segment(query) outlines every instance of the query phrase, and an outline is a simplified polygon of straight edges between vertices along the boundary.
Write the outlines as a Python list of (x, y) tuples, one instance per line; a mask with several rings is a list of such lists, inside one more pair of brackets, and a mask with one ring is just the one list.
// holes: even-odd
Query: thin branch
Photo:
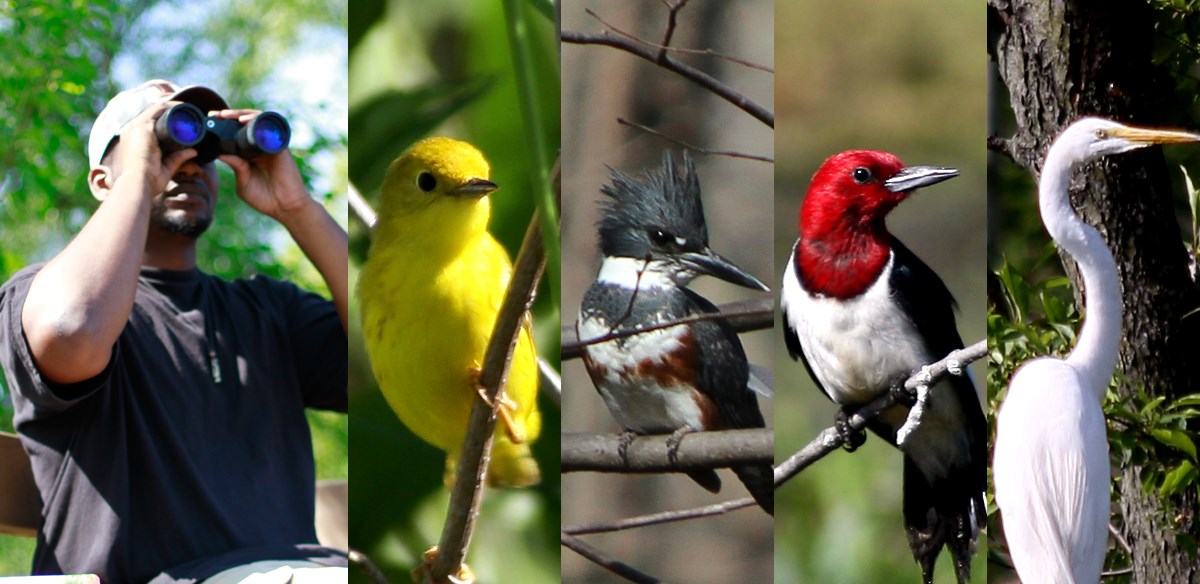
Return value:
[(1011, 161), (1016, 162), (1017, 160), (1014, 149), (1014, 146), (1011, 138), (1004, 138), (994, 135), (988, 137), (986, 143), (987, 149), (991, 151), (996, 152), (1005, 156)]
[(746, 159), (770, 163), (774, 163), (774, 158), (765, 156), (750, 154), (734, 151), (724, 151), (710, 150), (698, 147), (686, 142), (670, 137), (644, 125), (621, 118), (617, 119), (618, 124), (633, 127), (673, 143), (702, 154)]
[[(1114, 538), (1123, 549), (1127, 557), (1132, 558), (1133, 553), (1130, 545), (1117, 528), (1110, 522), (1107, 528)], [(1101, 577), (1113, 577), (1133, 573), (1132, 561), (1129, 566), (1119, 569), (1102, 572)]]
[(577, 337), (575, 325), (563, 325), (561, 332), (561, 360), (567, 360), (581, 357), (583, 348), (590, 345), (689, 323), (726, 318), (737, 332), (746, 332), (773, 328), (773, 299), (768, 296), (763, 297), (724, 304), (718, 307), (719, 312), (694, 315), (676, 320), (650, 326), (616, 332), (581, 341)]
[(660, 57), (658, 53), (626, 39), (614, 36), (606, 32), (598, 34), (588, 34), (565, 30), (561, 32), (561, 42), (573, 44), (609, 46), (629, 53), (684, 77), (707, 89), (770, 127), (774, 127), (774, 114), (720, 81), (704, 72), (676, 60), (664, 53)]
[(561, 460), (563, 473), (584, 471), (634, 473), (649, 473), (693, 470), (703, 468), (721, 468), (738, 465), (773, 463), (773, 431), (769, 429), (744, 429), (707, 432), (691, 432), (683, 435), (672, 458), (670, 435), (634, 437), (629, 443), (624, 457), (621, 453), (622, 435), (606, 435), (575, 433), (564, 433), (561, 437)]
[(659, 584), (663, 581), (638, 570), (620, 561), (609, 558), (596, 549), (579, 538), (568, 534), (560, 534), (560, 540), (562, 545), (574, 551), (590, 561), (629, 581), (639, 584)]
[(561, 409), (561, 374), (548, 362), (538, 355), (537, 362), (542, 382), (540, 386), (541, 390), (545, 394)]
[[(775, 468), (774, 479), (776, 487), (789, 480), (813, 463), (841, 446), (843, 442), (842, 436), (832, 426), (824, 430), (807, 445)], [(915, 400), (917, 386), (923, 385), (929, 386), (946, 375), (951, 364), (960, 369), (983, 357), (987, 351), (987, 340), (981, 340), (966, 348), (953, 351), (942, 359), (913, 374), (904, 382), (903, 393)], [(848, 424), (853, 431), (862, 431), (870, 420), (898, 403), (898, 391), (888, 391), (849, 417)]]
[(598, 522), (563, 528), (562, 532), (571, 535), (582, 535), (612, 532), (652, 525), (657, 525), (693, 519), (719, 515), (732, 511), (757, 505), (753, 498), (746, 497), (734, 500), (696, 508), (662, 512), (607, 522)]
[(356, 188), (351, 184), (348, 190), (348, 196), (349, 208), (355, 218), (356, 218), (369, 230), (373, 229), (377, 221), (377, 217), (370, 205)]
[(755, 63), (710, 49), (696, 49), (680, 47), (673, 47), (666, 44), (657, 44), (625, 31), (606, 21), (591, 9), (586, 9), (585, 12), (594, 18), (615, 34), (625, 37), (634, 42), (663, 51), (703, 56), (724, 60), (744, 66), (751, 69), (773, 74), (774, 68)]
[(544, 252), (538, 215), (536, 211), (528, 227), (514, 266), (513, 275), (499, 313), (484, 357), (480, 380), (490, 405), (474, 399), (466, 437), (460, 459), (455, 484), (452, 490), (446, 522), (430, 572), (434, 582), (445, 582), (449, 576), (458, 572), (463, 564), (478, 512), (496, 420), (496, 407), (501, 402), (497, 397), (504, 381), (519, 332), (528, 312), (536, 287), (545, 267)]
[(346, 555), (350, 563), (359, 567), (373, 584), (391, 584), (386, 576), (368, 556), (356, 550), (350, 549)]

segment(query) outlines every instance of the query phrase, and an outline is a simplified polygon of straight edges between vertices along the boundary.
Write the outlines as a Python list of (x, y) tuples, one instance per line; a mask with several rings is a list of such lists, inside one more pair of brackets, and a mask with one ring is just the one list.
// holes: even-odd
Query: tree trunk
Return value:
[[(999, 28), (999, 41), (990, 49), (1009, 92), (1016, 121), (1016, 134), (1007, 140), (992, 140), (993, 147), (1007, 153), (1015, 162), (1035, 175), (1040, 170), (1044, 153), (1060, 129), (1079, 116), (1093, 114), (1135, 124), (1154, 126), (1170, 122), (1161, 118), (1173, 90), (1170, 78), (1158, 74), (1151, 61), (1155, 17), (1148, 2), (1099, 2), (1052, 0), (988, 0), (990, 25)], [(1181, 319), (1183, 314), (1200, 304), (1188, 271), (1187, 255), (1174, 214), (1169, 179), (1161, 150), (1155, 148), (1108, 158), (1083, 169), (1072, 183), (1071, 200), (1082, 217), (1102, 233), (1117, 262), (1125, 308), (1119, 365), (1129, 379), (1118, 391), (1126, 398), (1143, 385), (1149, 395), (1171, 398), (1192, 392), (1198, 378), (1190, 364), (1197, 354), (1197, 319)], [(1200, 577), (1200, 565), (1175, 535), (1197, 533), (1196, 492), (1166, 499), (1142, 492), (1139, 465), (1119, 468), (1123, 531), (1133, 550), (1134, 582), (1196, 582)], [(1072, 262), (1063, 261), (1076, 289), (1076, 305), (1082, 307), (1082, 283)]]

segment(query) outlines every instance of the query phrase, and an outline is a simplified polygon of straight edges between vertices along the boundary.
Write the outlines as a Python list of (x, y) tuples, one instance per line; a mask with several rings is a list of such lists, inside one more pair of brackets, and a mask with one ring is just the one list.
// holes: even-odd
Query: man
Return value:
[(13, 393), (14, 422), (30, 458), (44, 507), (33, 567), (35, 573), (96, 573), (106, 583), (205, 579), (231, 568), (265, 560), (286, 562), (236, 568), (240, 576), (259, 568), (311, 574), (303, 568), (334, 563), (344, 580), (345, 557), (313, 544), (314, 466), (304, 407), (346, 410), (347, 234), (308, 193), (289, 151), (250, 160), (221, 154), (236, 176), (238, 197), (253, 209), (280, 222), (320, 272), (333, 295), (332, 303), (287, 283), (260, 277), (227, 282), (196, 269), (196, 241), (213, 219), (219, 180), (212, 162), (197, 164), (195, 148), (163, 154), (153, 131), (155, 120), (174, 103), (189, 102), (217, 117), (247, 121), (259, 112), (231, 108), (212, 90), (155, 80), (116, 95), (96, 119), (89, 142), (89, 187), (101, 205), (73, 240), (52, 261), (23, 269), (0, 289), (0, 360)]

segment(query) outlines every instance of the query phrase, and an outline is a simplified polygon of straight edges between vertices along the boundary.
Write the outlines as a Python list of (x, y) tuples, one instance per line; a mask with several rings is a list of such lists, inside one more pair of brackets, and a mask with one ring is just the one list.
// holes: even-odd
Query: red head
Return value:
[(827, 159), (814, 175), (801, 208), (799, 219), (800, 238), (796, 253), (796, 268), (801, 281), (810, 292), (844, 299), (858, 295), (874, 282), (886, 264), (892, 240), (884, 222), (885, 216), (917, 188), (940, 182), (957, 175), (956, 169), (924, 166), (907, 167), (894, 155), (881, 151), (855, 150), (842, 152)]

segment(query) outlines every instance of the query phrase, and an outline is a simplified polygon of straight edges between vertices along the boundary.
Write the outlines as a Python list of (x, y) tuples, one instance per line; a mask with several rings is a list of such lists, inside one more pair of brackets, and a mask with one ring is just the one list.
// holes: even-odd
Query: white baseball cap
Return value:
[(177, 101), (190, 103), (198, 107), (206, 114), (210, 111), (228, 109), (228, 104), (220, 95), (211, 89), (201, 86), (190, 86), (181, 88), (170, 81), (155, 79), (121, 92), (111, 99), (97, 117), (90, 132), (87, 151), (91, 169), (99, 167), (105, 153), (124, 126), (150, 105), (167, 101)]

